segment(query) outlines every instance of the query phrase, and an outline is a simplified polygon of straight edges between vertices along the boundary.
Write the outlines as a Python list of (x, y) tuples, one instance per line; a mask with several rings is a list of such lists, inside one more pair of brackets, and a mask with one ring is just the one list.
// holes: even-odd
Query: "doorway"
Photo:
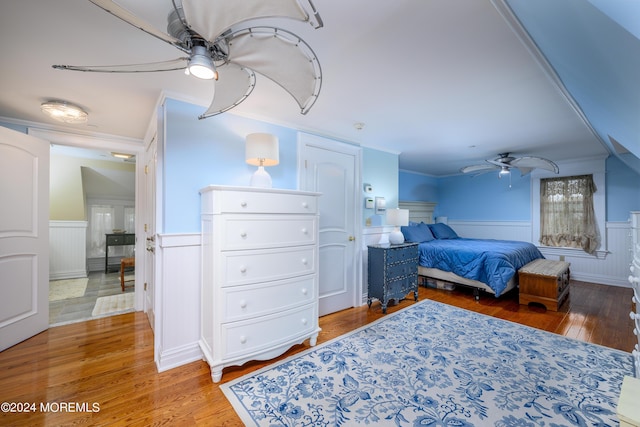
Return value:
[[(50, 150), (50, 187), (51, 191), (50, 240), (49, 325), (54, 326), (134, 311), (135, 293), (135, 241), (136, 157), (132, 154), (119, 153), (117, 157), (109, 151), (53, 144)], [(126, 259), (125, 265), (121, 266), (121, 259)]]
[[(37, 128), (28, 128), (28, 134), (37, 138), (47, 141), (51, 144), (71, 148), (85, 149), (99, 152), (103, 155), (114, 153), (133, 154), (139, 160), (135, 162), (135, 201), (134, 205), (135, 223), (135, 236), (144, 236), (145, 230), (143, 220), (146, 210), (144, 199), (144, 180), (140, 178), (144, 175), (144, 161), (139, 161), (144, 155), (144, 144), (137, 140), (114, 137), (102, 137), (71, 134), (57, 131)], [(144, 268), (137, 268), (132, 272), (135, 280), (133, 289), (134, 295), (134, 304), (135, 310), (141, 310), (143, 306), (142, 300), (143, 298)], [(145, 252), (145, 238), (135, 238), (135, 259)], [(137, 264), (143, 265), (141, 259)], [(81, 225), (86, 228), (87, 224)]]

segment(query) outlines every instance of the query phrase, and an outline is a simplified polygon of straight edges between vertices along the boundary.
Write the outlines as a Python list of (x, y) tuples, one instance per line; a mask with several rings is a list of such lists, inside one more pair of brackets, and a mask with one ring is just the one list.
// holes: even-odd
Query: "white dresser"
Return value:
[(221, 381), (223, 367), (242, 364), (250, 360), (264, 360), (273, 358), (283, 353), (292, 346), (310, 338), (310, 345), (314, 347), (320, 329), (318, 325), (318, 193), (287, 190), (244, 187), (209, 186), (201, 189), (202, 255), (201, 331), (200, 347), (210, 367), (213, 382)]
[(629, 281), (633, 289), (634, 294), (632, 298), (635, 307), (635, 311), (630, 311), (630, 317), (634, 325), (634, 333), (638, 340), (633, 351), (636, 378), (640, 378), (640, 211), (633, 211), (630, 213), (631, 235), (631, 241), (633, 258), (631, 263)]

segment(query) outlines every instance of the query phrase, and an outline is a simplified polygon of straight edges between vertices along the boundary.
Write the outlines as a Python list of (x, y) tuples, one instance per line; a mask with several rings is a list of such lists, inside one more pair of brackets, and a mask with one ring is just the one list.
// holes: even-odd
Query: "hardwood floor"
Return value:
[[(153, 334), (144, 314), (139, 312), (55, 327), (0, 353), (0, 402), (10, 402), (20, 413), (0, 411), (0, 425), (24, 426), (101, 425), (125, 425), (129, 426), (174, 425), (238, 426), (242, 424), (216, 383), (212, 383), (208, 365), (200, 361), (158, 374), (153, 359)], [(557, 312), (546, 311), (543, 307), (518, 305), (517, 290), (498, 299), (485, 294), (476, 302), (470, 290), (462, 288), (450, 291), (419, 287), (420, 300), (429, 299), (597, 344), (630, 352), (636, 340), (628, 314), (631, 309), (632, 289), (606, 286), (573, 281), (570, 300)], [(370, 310), (366, 305), (320, 318), (321, 333), (317, 342), (321, 343), (382, 317), (380, 303), (374, 302)], [(272, 362), (250, 362), (241, 367), (226, 368), (221, 382), (227, 382)], [(388, 314), (415, 303), (412, 298), (388, 307)], [(293, 347), (278, 360), (308, 348), (306, 344)]]

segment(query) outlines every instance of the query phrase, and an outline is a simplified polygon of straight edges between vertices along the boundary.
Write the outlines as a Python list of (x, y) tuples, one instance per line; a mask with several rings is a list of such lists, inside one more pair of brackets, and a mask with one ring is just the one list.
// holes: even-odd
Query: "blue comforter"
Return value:
[(526, 242), (516, 241), (455, 238), (457, 239), (438, 239), (418, 244), (420, 256), (419, 262), (421, 266), (451, 272), (459, 276), (485, 283), (492, 289), (497, 297), (504, 291), (509, 281), (519, 268), (536, 259), (544, 257), (535, 245)]

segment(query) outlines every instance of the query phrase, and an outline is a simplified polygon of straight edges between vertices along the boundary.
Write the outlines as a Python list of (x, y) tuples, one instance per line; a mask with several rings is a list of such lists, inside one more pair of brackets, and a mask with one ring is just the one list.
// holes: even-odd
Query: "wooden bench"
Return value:
[(524, 266), (518, 271), (519, 287), (519, 303), (526, 305), (532, 302), (539, 303), (545, 306), (548, 310), (557, 311), (565, 300), (569, 298), (570, 284), (570, 265), (568, 262), (543, 259), (537, 259)]

